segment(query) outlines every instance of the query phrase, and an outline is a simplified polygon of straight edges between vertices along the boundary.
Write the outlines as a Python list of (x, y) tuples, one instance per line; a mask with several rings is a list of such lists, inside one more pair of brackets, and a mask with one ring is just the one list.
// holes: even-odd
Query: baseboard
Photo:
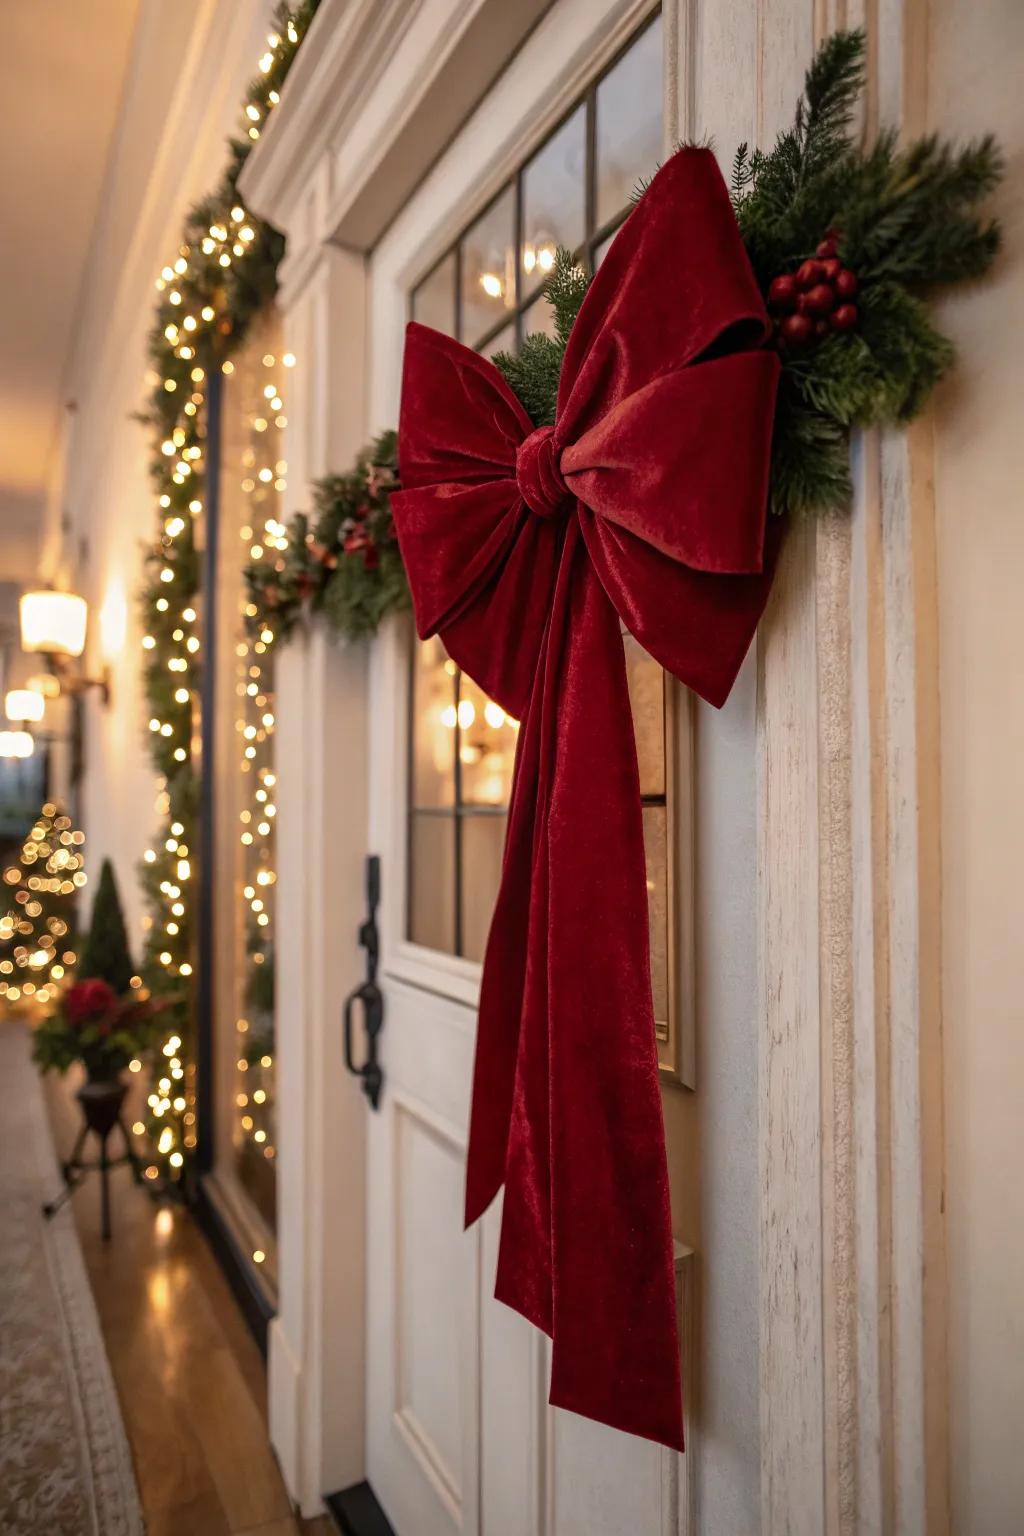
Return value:
[(273, 1302), (255, 1278), (247, 1255), (243, 1254), (216, 1201), (212, 1199), (205, 1180), (200, 1178), (192, 1205), (192, 1212), (211, 1247), (239, 1305), (241, 1311), (262, 1353), (266, 1356), (268, 1327), (275, 1310)]
[(350, 1488), (326, 1497), (325, 1502), (335, 1523), (344, 1536), (395, 1536), (394, 1530), (377, 1500), (369, 1483), (364, 1481)]

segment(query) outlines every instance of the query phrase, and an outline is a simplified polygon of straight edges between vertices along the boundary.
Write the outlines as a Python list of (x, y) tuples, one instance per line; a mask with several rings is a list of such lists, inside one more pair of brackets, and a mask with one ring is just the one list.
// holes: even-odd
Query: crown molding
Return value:
[(424, 5), (424, 0), (323, 0), (289, 72), (279, 106), (271, 115), (259, 141), (247, 160), (239, 185), (248, 207), (290, 235), (297, 207), (314, 172), (333, 147), (343, 142), (364, 101), (374, 90), (402, 37)]
[(285, 232), (289, 246), (281, 277), (286, 292), (308, 270), (312, 248), (330, 242), (363, 252), (370, 249), (550, 5), (552, 0), (521, 0), (514, 6), (495, 0), (324, 0), (298, 55), (279, 104), (243, 172), (239, 188), (249, 207)]

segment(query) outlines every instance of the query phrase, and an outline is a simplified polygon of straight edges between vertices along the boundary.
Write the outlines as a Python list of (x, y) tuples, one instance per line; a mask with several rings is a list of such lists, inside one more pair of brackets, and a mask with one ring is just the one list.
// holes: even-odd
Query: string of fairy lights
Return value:
[[(149, 711), (149, 742), (159, 784), (154, 808), (163, 830), (145, 854), (140, 873), (147, 898), (145, 978), (153, 993), (174, 1000), (161, 1050), (163, 1062), (150, 1090), (147, 1121), (136, 1127), (150, 1139), (154, 1153), (144, 1172), (150, 1180), (178, 1181), (197, 1142), (196, 1089), (190, 992), (194, 960), (194, 896), (198, 801), (202, 599), (199, 555), (208, 476), (207, 407), (211, 376), (233, 372), (232, 356), (244, 341), (252, 321), (273, 296), (283, 244), (279, 235), (247, 210), (236, 189), (240, 170), (279, 99), (284, 80), (318, 4), (314, 0), (295, 6), (279, 5), (242, 110), (243, 137), (231, 140), (229, 164), (220, 186), (188, 215), (180, 247), (156, 277), (157, 309), (151, 336), (147, 419), (155, 432), (151, 466), (159, 514), (158, 534), (148, 553), (141, 604), (144, 617), (143, 676)], [(275, 486), (282, 478), (275, 465), (260, 465), (253, 483)], [(268, 410), (279, 416), (284, 403), (276, 387), (266, 397)], [(272, 825), (272, 815), (262, 815), (253, 826)]]
[[(239, 816), (240, 878), (244, 903), (246, 964), (239, 993), (236, 1111), (237, 1143), (269, 1163), (274, 1157), (273, 991), (276, 783), (273, 756), (275, 709), (273, 653), (277, 637), (269, 623), (249, 635), (246, 622), (255, 616), (255, 606), (242, 599), (235, 655), (240, 796)], [(262, 350), (249, 385), (255, 397), (246, 410), (247, 443), (242, 452), (240, 491), (248, 506), (239, 531), (248, 564), (264, 565), (271, 572), (288, 542), (286, 528), (279, 516), (288, 466), (280, 454), (281, 435), (286, 425), (283, 372), (296, 364), (293, 353)]]
[(43, 1006), (57, 996), (78, 962), (70, 929), (76, 895), (87, 882), (82, 849), (84, 835), (55, 803), (46, 802), (22, 845), (17, 861), (3, 869), (4, 896), (14, 904), (0, 918), (0, 997), (13, 1004), (23, 997)]

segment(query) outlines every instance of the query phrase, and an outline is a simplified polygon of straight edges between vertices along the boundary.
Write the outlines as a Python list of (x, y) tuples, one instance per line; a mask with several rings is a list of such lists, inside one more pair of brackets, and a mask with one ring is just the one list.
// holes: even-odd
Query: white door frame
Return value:
[[(937, 681), (929, 426), (901, 435), (869, 435), (855, 446), (856, 496), (852, 514), (791, 530), (771, 605), (758, 637), (759, 911), (761, 994), (761, 1439), (763, 1536), (880, 1531), (944, 1533), (947, 1523), (941, 1176), (941, 1018), (938, 982)], [(358, 958), (345, 939), (359, 918), (359, 880), (345, 881), (363, 854), (367, 788), (358, 768), (368, 698), (361, 660), (313, 635), (282, 660), (282, 692), (291, 693), (302, 773), (282, 762), (279, 823), (283, 848), (280, 901), (304, 913), (303, 946), (280, 990), (282, 1309), (271, 1336), (271, 1427), (290, 1487), (310, 1513), (324, 1490), (362, 1475), (362, 1280), (354, 1268), (332, 1276), (329, 1254), (362, 1250), (363, 1106), (337, 1069), (337, 1010)], [(482, 89), (492, 80), (514, 7), (454, 0), (324, 0), (283, 99), (243, 176), (243, 196), (289, 236), (282, 295), (289, 341), (312, 385), (289, 430), (290, 483), (347, 462), (369, 428), (362, 260), (337, 246), (367, 250), (408, 194), (409, 143), (440, 149), (448, 136), (452, 71)], [(682, 134), (713, 132), (723, 159), (742, 136), (765, 142), (788, 117), (820, 28), (860, 19), (863, 0), (667, 0)], [(924, 0), (878, 0), (868, 113), (912, 130), (922, 121)], [(322, 719), (326, 687), (346, 712), (333, 730)]]

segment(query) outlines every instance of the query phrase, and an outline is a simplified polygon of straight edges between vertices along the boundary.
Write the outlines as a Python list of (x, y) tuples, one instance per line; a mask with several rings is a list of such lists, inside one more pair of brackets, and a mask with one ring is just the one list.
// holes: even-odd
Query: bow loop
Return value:
[(530, 433), (518, 447), (516, 457), (516, 480), (521, 495), (530, 510), (543, 519), (566, 517), (572, 508), (574, 499), (567, 486), (559, 465), (559, 454), (555, 444), (553, 426), (543, 426)]

